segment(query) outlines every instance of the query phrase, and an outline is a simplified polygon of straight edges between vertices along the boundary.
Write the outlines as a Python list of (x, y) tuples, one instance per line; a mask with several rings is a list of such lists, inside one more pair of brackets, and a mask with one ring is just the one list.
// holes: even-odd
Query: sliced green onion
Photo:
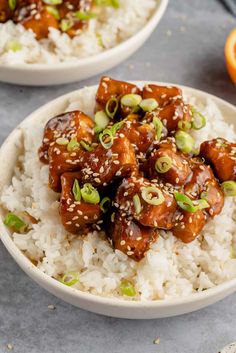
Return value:
[(139, 105), (143, 111), (148, 112), (150, 112), (154, 110), (158, 107), (158, 102), (153, 98), (149, 98), (147, 99), (143, 99), (140, 103)]
[(103, 128), (98, 126), (95, 126), (94, 129), (93, 128), (95, 134), (98, 134), (102, 132), (103, 130)]
[(53, 16), (54, 16), (55, 19), (59, 20), (60, 18), (60, 14), (58, 10), (54, 7), (50, 6), (46, 6), (46, 8), (47, 12)]
[(108, 197), (104, 197), (101, 202), (100, 205), (101, 210), (105, 213), (107, 212), (111, 203), (111, 199)]
[(236, 182), (234, 181), (226, 181), (221, 184), (222, 191), (223, 191), (225, 196), (236, 196)]
[(60, 281), (62, 283), (68, 286), (72, 286), (76, 284), (77, 283), (78, 283), (80, 275), (78, 272), (69, 272), (65, 274), (64, 275)]
[(159, 142), (161, 138), (161, 136), (163, 129), (163, 125), (160, 119), (156, 117), (153, 118), (153, 123), (156, 133), (155, 139)]
[(76, 139), (73, 139), (68, 143), (67, 148), (68, 152), (71, 152), (79, 148), (80, 146), (80, 145)]
[(81, 190), (81, 194), (83, 199), (86, 203), (94, 204), (98, 204), (100, 201), (100, 197), (99, 193), (96, 188), (93, 187), (92, 184), (88, 183), (86, 183)]
[(140, 95), (136, 94), (128, 94), (124, 95), (121, 99), (121, 104), (125, 106), (127, 106), (131, 108), (133, 108), (137, 106), (141, 103), (142, 99), (142, 97)]
[(119, 0), (95, 0), (95, 4), (98, 6), (107, 6), (111, 7), (116, 8), (116, 9), (120, 7), (120, 5)]
[(10, 8), (12, 11), (15, 10), (17, 4), (17, 0), (8, 0), (8, 4)]
[(193, 118), (192, 127), (193, 129), (198, 130), (203, 129), (201, 128), (205, 127), (206, 123), (206, 119), (203, 114), (202, 114), (196, 110), (193, 106), (191, 106), (191, 110)]
[(80, 202), (81, 200), (81, 191), (78, 180), (76, 179), (75, 179), (72, 190), (74, 197), (75, 201)]
[(99, 138), (100, 142), (105, 149), (110, 149), (113, 144), (114, 139), (114, 135), (111, 129), (106, 129), (101, 133), (99, 134)]
[(68, 145), (69, 141), (67, 138), (63, 138), (61, 137), (62, 138), (57, 138), (56, 141), (57, 144), (60, 145)]
[(178, 149), (185, 153), (190, 153), (194, 149), (195, 141), (192, 136), (185, 132), (185, 131), (180, 130), (176, 132), (175, 137), (176, 144), (178, 148)]
[(109, 118), (113, 119), (118, 109), (119, 103), (117, 98), (113, 97), (109, 99), (106, 104), (105, 111), (107, 115)]
[(115, 138), (115, 136), (116, 134), (119, 129), (123, 126), (124, 122), (125, 121), (121, 121), (116, 123), (111, 127), (111, 129), (112, 133)]
[(171, 158), (167, 156), (162, 156), (164, 157), (161, 157), (157, 159), (155, 164), (155, 168), (158, 173), (165, 173), (169, 171), (172, 166), (172, 162)]
[(181, 130), (187, 131), (191, 129), (192, 125), (191, 122), (184, 120), (180, 120), (178, 123), (178, 128)]
[(74, 21), (71, 19), (62, 19), (60, 23), (60, 27), (63, 32), (67, 32), (70, 28), (72, 28), (74, 24)]
[(174, 195), (176, 201), (179, 207), (184, 210), (191, 213), (194, 213), (199, 210), (210, 207), (210, 206), (207, 201), (203, 199), (197, 200), (191, 200), (187, 195), (177, 192), (175, 192)]
[(13, 229), (15, 231), (20, 232), (24, 231), (27, 226), (27, 225), (23, 220), (13, 213), (8, 213), (5, 218), (4, 220), (4, 224), (9, 227)]
[(138, 194), (137, 194), (133, 196), (133, 200), (135, 211), (136, 214), (140, 214), (140, 213), (142, 209), (141, 202)]
[(104, 111), (98, 111), (97, 113), (96, 111), (95, 118), (96, 127), (98, 127), (102, 129), (102, 130), (106, 128), (106, 127), (109, 123), (109, 121), (110, 121), (108, 117)]
[(136, 292), (134, 285), (129, 281), (127, 280), (123, 280), (120, 285), (120, 290), (123, 295), (130, 297), (135, 297), (137, 293)]
[(81, 139), (80, 144), (86, 151), (92, 152), (94, 150), (93, 147), (92, 147), (84, 141), (82, 140)]
[(102, 35), (99, 33), (96, 34), (96, 35), (98, 43), (99, 46), (103, 48), (104, 46)]
[(155, 205), (159, 205), (163, 203), (164, 202), (164, 198), (163, 194), (160, 189), (156, 188), (158, 187), (153, 187), (149, 186), (151, 187), (142, 187), (141, 189), (141, 193), (142, 197), (148, 204)]
[(75, 17), (83, 21), (86, 21), (96, 17), (98, 16), (96, 14), (91, 12), (78, 11), (74, 13)]
[(59, 5), (63, 3), (63, 0), (43, 0), (43, 2), (49, 5)]
[(23, 49), (21, 48), (23, 48), (21, 43), (19, 41), (15, 40), (12, 40), (8, 42), (7, 45), (7, 50), (10, 51), (17, 52), (21, 50)]

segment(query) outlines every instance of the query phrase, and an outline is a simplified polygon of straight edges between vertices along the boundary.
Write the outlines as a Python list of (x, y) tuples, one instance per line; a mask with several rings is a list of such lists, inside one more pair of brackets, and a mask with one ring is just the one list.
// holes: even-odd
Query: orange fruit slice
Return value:
[(233, 82), (236, 84), (236, 29), (234, 29), (229, 35), (227, 38), (225, 46), (225, 52), (226, 64), (228, 72)]

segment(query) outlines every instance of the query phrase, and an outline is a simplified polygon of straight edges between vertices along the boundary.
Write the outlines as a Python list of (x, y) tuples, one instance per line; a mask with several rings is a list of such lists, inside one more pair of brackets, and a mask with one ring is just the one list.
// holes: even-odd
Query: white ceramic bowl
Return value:
[(143, 28), (131, 37), (115, 47), (93, 56), (87, 58), (79, 59), (73, 62), (54, 64), (24, 64), (11, 66), (9, 65), (0, 65), (0, 81), (17, 84), (36, 86), (52, 85), (63, 84), (82, 80), (108, 70), (117, 65), (126, 59), (142, 46), (154, 30), (163, 16), (169, 0), (160, 0), (153, 15)]
[[(97, 313), (115, 317), (137, 319), (158, 318), (182, 314), (200, 309), (216, 302), (222, 299), (236, 290), (236, 279), (224, 283), (202, 292), (178, 299), (138, 302), (140, 301), (126, 301), (121, 299), (111, 298), (105, 298), (80, 291), (64, 285), (45, 274), (35, 267), (23, 254), (12, 241), (9, 231), (3, 224), (3, 211), (0, 206), (0, 229), (1, 239), (11, 255), (23, 270), (37, 283), (56, 296), (78, 307)], [(0, 180), (0, 194), (4, 185), (8, 185), (11, 181), (14, 167), (20, 152), (17, 146), (17, 142), (21, 137), (21, 124), (10, 134), (0, 149), (0, 163), (1, 167)], [(26, 119), (32, 122), (43, 116), (49, 118), (64, 111), (68, 104), (68, 100), (77, 98), (78, 90), (60, 97), (37, 110)], [(186, 94), (191, 94), (204, 102), (208, 96), (215, 102), (229, 123), (236, 125), (235, 117), (236, 115), (236, 107), (216, 97), (201, 91), (186, 87), (182, 87)], [(136, 82), (138, 85), (142, 86), (147, 82)]]

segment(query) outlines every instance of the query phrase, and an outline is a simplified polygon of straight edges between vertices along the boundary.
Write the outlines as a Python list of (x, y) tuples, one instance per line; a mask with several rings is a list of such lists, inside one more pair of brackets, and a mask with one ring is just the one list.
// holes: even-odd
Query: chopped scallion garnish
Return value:
[(128, 94), (124, 95), (121, 99), (121, 103), (124, 107), (125, 106), (132, 108), (136, 107), (141, 103), (142, 99), (142, 97), (140, 95), (136, 94)]
[(136, 194), (133, 196), (133, 200), (135, 211), (135, 213), (138, 214), (141, 212), (142, 208), (140, 199), (138, 194)]
[(63, 3), (63, 0), (43, 0), (43, 2), (49, 5), (59, 5)]
[(119, 0), (95, 0), (95, 4), (98, 6), (105, 6), (112, 7), (118, 9), (120, 6)]
[(163, 129), (163, 125), (161, 121), (158, 117), (154, 117), (153, 119), (153, 123), (156, 133), (156, 138), (155, 136), (156, 141), (160, 142), (158, 141), (160, 141)]
[(113, 97), (109, 99), (106, 104), (105, 111), (107, 115), (109, 118), (113, 119), (118, 109), (119, 103), (117, 98)]
[(144, 201), (151, 205), (157, 205), (155, 206), (162, 204), (164, 201), (164, 197), (162, 191), (156, 187), (155, 187), (149, 186), (151, 187), (142, 187), (141, 190), (141, 194)]
[(148, 112), (150, 112), (154, 110), (158, 107), (158, 102), (153, 98), (149, 98), (147, 99), (143, 99), (140, 103), (139, 105), (143, 111)]
[(58, 10), (54, 7), (50, 6), (46, 6), (46, 9), (49, 14), (53, 15), (55, 19), (59, 20), (60, 18), (60, 14)]
[(62, 19), (60, 23), (60, 27), (63, 32), (67, 32), (69, 29), (73, 27), (74, 23), (74, 21), (70, 18), (71, 19), (64, 18), (66, 19)]
[(78, 284), (80, 274), (77, 272), (69, 272), (65, 274), (64, 274), (60, 281), (62, 283), (68, 286), (72, 286), (76, 284), (77, 282)]
[(76, 139), (72, 139), (67, 145), (67, 148), (68, 152), (71, 152), (78, 149), (80, 146), (80, 145)]
[(155, 168), (158, 173), (165, 173), (169, 171), (172, 166), (172, 162), (171, 158), (167, 156), (162, 156), (164, 157), (161, 157), (157, 159), (155, 164)]
[(129, 281), (127, 280), (123, 280), (120, 285), (120, 290), (123, 295), (130, 297), (135, 297), (137, 293), (136, 292), (134, 285)]
[(193, 106), (191, 106), (191, 110), (193, 119), (192, 126), (193, 129), (198, 130), (203, 129), (201, 128), (205, 127), (206, 123), (206, 119), (203, 114), (202, 114), (196, 110)]
[(13, 231), (22, 232), (26, 229), (27, 225), (24, 220), (23, 220), (19, 217), (13, 213), (8, 213), (5, 218), (4, 220), (4, 224), (13, 230)]
[(98, 204), (100, 201), (100, 197), (99, 193), (96, 188), (91, 185), (93, 184), (87, 183), (86, 183), (81, 190), (81, 194), (83, 199), (86, 203), (94, 204)]
[(93, 147), (92, 147), (84, 141), (82, 140), (81, 139), (80, 144), (86, 151), (91, 152), (94, 150)]
[(97, 15), (95, 13), (89, 12), (80, 11), (76, 11), (74, 14), (75, 17), (83, 21), (86, 21), (96, 17)]
[(81, 200), (81, 191), (78, 180), (76, 179), (75, 179), (72, 190), (74, 197), (75, 201), (80, 202)]
[(114, 137), (113, 133), (111, 129), (106, 129), (101, 133), (99, 134), (99, 138), (100, 142), (105, 149), (108, 149), (112, 147), (114, 139)]
[(192, 136), (185, 132), (185, 131), (180, 130), (176, 132), (175, 137), (176, 144), (179, 150), (185, 153), (189, 153), (193, 151), (195, 145), (195, 141)]
[(110, 121), (108, 117), (104, 111), (97, 111), (95, 115), (95, 119), (96, 127), (101, 128), (102, 130), (106, 128), (106, 127), (109, 123), (109, 121)]
[(67, 138), (59, 137), (61, 138), (57, 138), (56, 141), (56, 143), (59, 145), (68, 145), (69, 141)]
[(17, 3), (17, 0), (8, 0), (8, 3), (11, 10), (14, 11), (16, 7)]
[(222, 191), (223, 191), (225, 196), (236, 196), (236, 182), (234, 181), (226, 181), (221, 184)]
[(15, 40), (12, 40), (8, 42), (7, 45), (7, 50), (10, 51), (17, 52), (21, 50), (22, 50), (22, 45), (19, 41)]
[(191, 122), (184, 120), (180, 120), (178, 123), (178, 128), (181, 130), (186, 131), (190, 130), (192, 126)]
[(210, 206), (206, 200), (205, 199), (195, 200), (191, 200), (187, 195), (177, 192), (175, 192), (174, 195), (176, 201), (179, 207), (184, 210), (191, 213), (195, 213), (197, 211), (205, 208), (209, 208)]
[(111, 199), (108, 197), (104, 197), (101, 202), (100, 205), (101, 210), (105, 213), (107, 212), (111, 203)]

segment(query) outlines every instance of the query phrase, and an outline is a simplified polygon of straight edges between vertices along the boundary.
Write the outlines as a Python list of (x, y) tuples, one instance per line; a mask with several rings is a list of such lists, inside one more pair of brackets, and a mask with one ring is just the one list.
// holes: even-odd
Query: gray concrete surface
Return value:
[[(101, 353), (105, 352), (120, 353), (130, 352), (141, 353), (217, 353), (225, 344), (236, 340), (236, 294), (212, 306), (198, 312), (179, 317), (158, 320), (136, 321), (114, 319), (95, 315), (73, 307), (52, 296), (29, 279), (19, 268), (6, 251), (0, 243), (0, 353), (9, 352), (8, 344), (12, 344), (15, 353)], [(228, 78), (224, 63), (223, 49), (227, 33), (236, 25), (236, 21), (217, 0), (170, 0), (169, 8), (160, 25), (144, 47), (126, 62), (107, 73), (121, 79), (148, 79), (180, 83), (202, 89), (217, 95), (235, 104), (236, 100), (236, 90)], [(87, 81), (64, 86), (45, 88), (29, 88), (0, 84), (0, 143), (4, 140), (13, 127), (37, 107), (62, 94), (89, 84), (98, 82), (98, 76)], [(152, 341), (160, 336), (160, 345), (154, 345)], [(52, 303), (56, 308), (53, 312), (47, 308)]]

